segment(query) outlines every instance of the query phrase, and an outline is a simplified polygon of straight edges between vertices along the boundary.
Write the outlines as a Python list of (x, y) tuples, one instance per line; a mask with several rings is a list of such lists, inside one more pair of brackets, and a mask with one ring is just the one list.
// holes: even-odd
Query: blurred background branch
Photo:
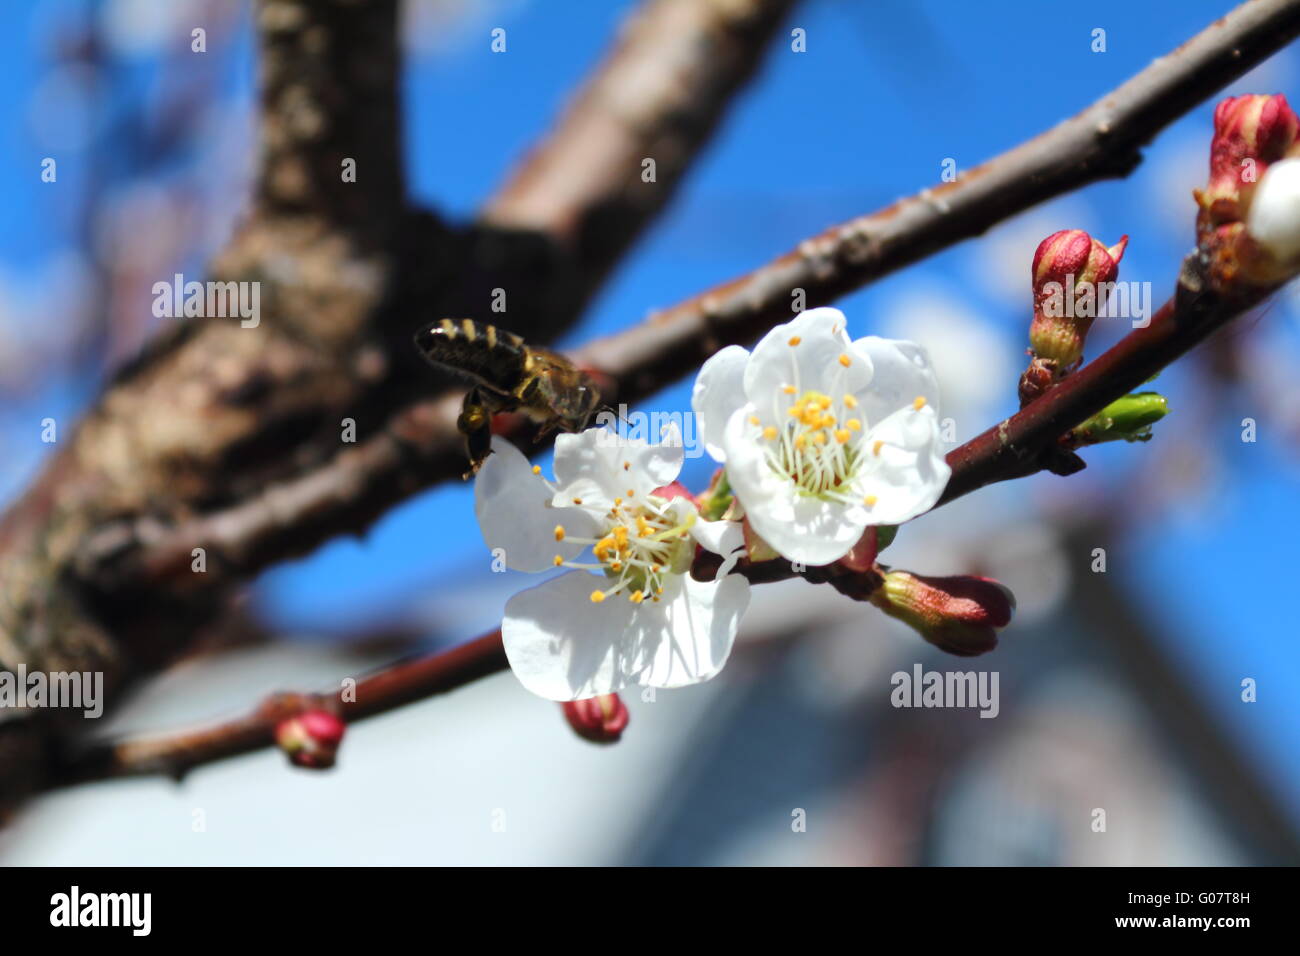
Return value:
[(274, 694), (247, 715), (194, 730), (109, 742), (100, 742), (72, 751), (64, 756), (48, 777), (47, 786), (56, 787), (127, 776), (163, 775), (180, 781), (193, 768), (275, 745), (275, 729), (285, 719), (311, 708), (323, 707), (349, 723), (386, 713), (400, 706), (453, 690), (471, 681), (503, 670), (508, 667), (499, 629), (446, 652), (400, 661), (361, 678), (349, 689), (311, 694), (294, 692)]

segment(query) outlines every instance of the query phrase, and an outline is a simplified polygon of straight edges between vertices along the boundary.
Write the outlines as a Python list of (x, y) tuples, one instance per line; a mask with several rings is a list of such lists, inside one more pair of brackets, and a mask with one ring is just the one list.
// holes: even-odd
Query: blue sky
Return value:
[[(788, 23), (807, 30), (807, 53), (796, 54), (780, 41), (665, 215), (618, 272), (569, 343), (613, 330), (783, 252), (807, 235), (936, 182), (945, 157), (969, 167), (1071, 115), (1227, 11), (1225, 0), (1089, 3), (811, 0)], [(1300, 733), (1300, 671), (1293, 617), (1283, 603), (1295, 564), (1296, 456), (1264, 426), (1255, 445), (1239, 441), (1237, 422), (1263, 413), (1244, 398), (1219, 413), (1198, 439), (1220, 469), (1214, 490), (1142, 521), (1121, 561), (1111, 566), (1172, 643), (1171, 652), (1233, 731), (1292, 795), (1300, 794), (1300, 766), (1291, 743)], [(409, 181), (415, 197), (451, 216), (468, 217), (558, 113), (575, 85), (600, 56), (628, 4), (552, 0), (488, 5), (434, 57), (408, 62), (405, 95)], [(395, 509), (362, 541), (336, 541), (311, 558), (273, 571), (260, 584), (259, 599), (273, 619), (287, 628), (307, 628), (399, 609), (442, 583), (487, 574), (467, 487), (447, 485)], [(1109, 241), (1132, 235), (1121, 277), (1151, 282), (1162, 300), (1192, 239), (1193, 204), (1178, 214), (1177, 199), (1198, 183), (1208, 147), (1213, 99), (1161, 134), (1142, 168), (1129, 180), (1098, 184), (1042, 210), (1043, 233), (1078, 225)], [(36, 270), (67, 241), (75, 191), (93, 171), (64, 161), (57, 193), (36, 178), (42, 148), (33, 142), (27, 114), (43, 64), (30, 42), (34, 25), (72, 0), (61, 0), (39, 12), (36, 4), (6, 3), (0, 37), (0, 161), (0, 271), (19, 275)], [(939, 296), (965, 304), (1016, 364), (1026, 343), (1028, 261), (992, 265), (987, 241), (967, 243), (841, 301), (855, 333), (874, 332), (909, 295)], [(42, 453), (33, 419), (69, 415), (91, 395), (93, 382), (54, 380), (0, 413), (0, 449), (11, 459), (0, 488), (14, 488), (35, 467)], [(1121, 498), (1147, 477), (1133, 467), (1154, 445), (1092, 451), (1089, 478)], [(253, 89), (245, 30), (242, 48), (208, 54), (229, 57), (223, 92), (233, 109), (245, 109)], [(127, 63), (119, 108), (129, 112), (154, 96), (152, 63), (146, 55)], [(1296, 53), (1288, 49), (1256, 77), (1270, 85), (1251, 91), (1300, 93)], [(1278, 348), (1297, 349), (1297, 309), (1287, 304), (1261, 319)], [(1197, 405), (1190, 377), (1174, 368), (1159, 380), (1175, 411)], [(1026, 280), (1020, 293), (1001, 291), (996, 268), (1020, 269)], [(1239, 703), (1240, 678), (1260, 680), (1259, 703)], [(507, 29), (508, 53), (490, 53), (488, 30)], [(1025, 482), (1027, 501), (1060, 479), (1043, 475)], [(687, 391), (677, 386), (655, 404), (684, 408)], [(1006, 382), (997, 414), (1012, 411), (1013, 380)], [(1106, 52), (1090, 50), (1095, 28), (1106, 30)], [(1119, 330), (1099, 327), (1094, 345), (1112, 340)], [(21, 318), (23, 322), (59, 322), (56, 313)], [(699, 483), (708, 470), (700, 462), (686, 476)], [(964, 438), (991, 420), (961, 424)], [(1192, 179), (1180, 178), (1199, 154)]]

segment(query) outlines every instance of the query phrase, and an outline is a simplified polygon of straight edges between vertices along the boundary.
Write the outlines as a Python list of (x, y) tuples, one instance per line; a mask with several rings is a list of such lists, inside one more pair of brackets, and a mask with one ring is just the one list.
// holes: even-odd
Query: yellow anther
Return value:
[(764, 428), (762, 433), (764, 438), (770, 441), (775, 439), (778, 434), (778, 430), (773, 426), (768, 426)]
[(628, 497), (632, 497), (636, 494), (635, 493), (634, 489), (628, 489), (627, 494)]
[(583, 503), (581, 498), (575, 497), (572, 499), (573, 505), (580, 505)]
[(848, 419), (845, 424), (846, 428), (852, 431), (859, 431), (861, 428), (861, 422), (857, 419)]
[(663, 587), (660, 587), (656, 588), (656, 594), (660, 594), (660, 595), (664, 593), (664, 589)]
[(825, 428), (832, 428), (836, 423), (836, 418), (831, 415), (822, 415), (819, 420), (818, 427)]
[(823, 410), (829, 409), (833, 403), (831, 397), (824, 395), (820, 395), (815, 398), (816, 404)]
[(532, 473), (535, 475), (541, 475), (541, 466), (535, 464), (532, 468)]
[(917, 396), (912, 403), (915, 410), (920, 411), (926, 404), (926, 400), (924, 396)]
[(558, 566), (562, 566), (564, 560), (562, 555), (557, 554), (554, 558), (554, 565), (558, 567)]
[(864, 497), (863, 502), (866, 506), (871, 507), (875, 505), (878, 499), (876, 495), (868, 495)]
[(652, 573), (658, 573), (661, 569), (658, 564), (652, 564), (651, 569)]
[(785, 385), (782, 389), (783, 393), (788, 394), (795, 394), (797, 389), (792, 385)]
[(838, 360), (840, 364), (844, 367), (848, 367), (851, 365), (851, 361), (850, 357), (846, 354), (841, 354)]
[(859, 404), (857, 399), (851, 394), (845, 394), (843, 397), (843, 402), (846, 407), (850, 409), (856, 408)]
[(750, 416), (749, 421), (751, 425), (757, 426), (761, 424), (760, 419), (756, 416)]
[(802, 339), (798, 336), (794, 336), (789, 339), (788, 343), (791, 347), (798, 346)]
[(851, 432), (847, 429), (839, 429), (833, 433), (838, 444), (845, 444), (849, 440)]
[(812, 433), (812, 439), (816, 445), (825, 445), (827, 441), (826, 432), (820, 429)]
[(597, 590), (591, 593), (590, 597), (591, 603), (601, 603), (605, 600), (606, 596), (604, 592)]
[(615, 572), (622, 571), (622, 566), (621, 562), (615, 561), (610, 565), (610, 569)]
[(632, 603), (639, 604), (644, 600), (645, 595), (640, 589), (632, 593), (629, 597), (629, 599)]
[(554, 536), (556, 541), (562, 541), (565, 537), (565, 531), (562, 525), (557, 525), (554, 530)]
[(872, 454), (875, 456), (879, 456), (884, 443), (882, 440), (877, 440), (873, 443)]
[(798, 434), (794, 440), (794, 445), (796, 449), (803, 450), (806, 446), (806, 436), (803, 434)]
[(614, 505), (616, 509), (621, 506), (623, 502), (623, 498), (614, 498)]

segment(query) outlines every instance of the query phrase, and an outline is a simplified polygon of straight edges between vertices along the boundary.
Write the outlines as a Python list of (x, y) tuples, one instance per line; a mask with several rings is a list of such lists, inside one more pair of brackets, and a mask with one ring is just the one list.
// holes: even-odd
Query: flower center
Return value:
[[(846, 394), (838, 402), (823, 392), (807, 391), (789, 407), (785, 421), (764, 425), (755, 415), (750, 424), (760, 427), (768, 465), (778, 475), (794, 484), (799, 493), (821, 498), (839, 498), (843, 496), (860, 460), (861, 452), (858, 441), (862, 433), (862, 421), (851, 415), (858, 404), (853, 395)], [(786, 391), (793, 395), (793, 388), (786, 385)]]
[(624, 594), (636, 605), (647, 599), (657, 602), (664, 591), (663, 582), (665, 575), (684, 573), (695, 554), (689, 531), (698, 517), (693, 507), (680, 519), (672, 508), (670, 500), (652, 494), (633, 501), (633, 493), (629, 491), (629, 499), (615, 498), (613, 507), (606, 513), (607, 528), (602, 537), (595, 539), (567, 537), (561, 525), (556, 527), (556, 538), (591, 545), (597, 564), (582, 564), (566, 561), (557, 555), (555, 565), (602, 571), (612, 584), (608, 589), (592, 591), (591, 600), (597, 604), (614, 594)]

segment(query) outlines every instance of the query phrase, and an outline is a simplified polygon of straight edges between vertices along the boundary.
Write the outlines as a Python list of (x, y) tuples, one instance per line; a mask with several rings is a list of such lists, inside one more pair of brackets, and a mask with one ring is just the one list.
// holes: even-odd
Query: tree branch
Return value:
[[(213, 278), (250, 283), (259, 290), (260, 312), (256, 325), (243, 328), (240, 318), (180, 318), (139, 357), (118, 372), (75, 431), (60, 424), (59, 444), (35, 485), (0, 518), (0, 668), (48, 671), (101, 671), (110, 690), (170, 659), (193, 629), (211, 620), (223, 594), (151, 594), (148, 601), (127, 607), (84, 585), (74, 572), (86, 537), (125, 514), (167, 524), (226, 502), (333, 454), (343, 415), (364, 417), (377, 351), (373, 321), (388, 297), (403, 210), (397, 113), (396, 0), (261, 0), (256, 11), (265, 63), (261, 126), (268, 138), (252, 212), (213, 265)], [(32, 788), (48, 732), (65, 719), (44, 711), (0, 714), (0, 805)], [(352, 138), (366, 140), (357, 147), (359, 198), (347, 199), (338, 154)]]
[(594, 345), (582, 354), (590, 364), (615, 376), (630, 393), (642, 397), (673, 381), (727, 343), (746, 343), (792, 315), (792, 290), (804, 289), (807, 306), (826, 304), (855, 289), (985, 231), (1027, 208), (1099, 180), (1127, 176), (1141, 161), (1140, 149), (1165, 127), (1300, 34), (1300, 0), (1253, 0), (1245, 3), (1072, 118), (949, 182), (923, 191), (875, 213), (834, 226), (764, 266), (655, 315), (646, 323)]
[(412, 702), (447, 692), (508, 667), (499, 629), (450, 650), (394, 664), (359, 680), (349, 694), (341, 690), (318, 694), (286, 693), (273, 694), (248, 715), (194, 730), (96, 744), (59, 756), (47, 785), (54, 787), (129, 776), (164, 775), (179, 781), (193, 768), (275, 745), (275, 727), (284, 719), (318, 706), (331, 710), (350, 723), (385, 713)]
[[(397, 0), (371, 0), (365, 3), (310, 0), (263, 0), (256, 9), (261, 86), (259, 121), (261, 146), (254, 199), (264, 215), (320, 215), (352, 231), (374, 232), (374, 216), (394, 216), (404, 205), (397, 71), (391, 66), (398, 63)], [(355, 177), (344, 177), (346, 160), (355, 162)]]
[[(129, 776), (162, 775), (180, 781), (191, 769), (275, 745), (275, 730), (280, 721), (309, 709), (323, 708), (337, 714), (349, 724), (439, 695), (510, 668), (499, 629), (456, 647), (389, 665), (358, 681), (351, 693), (337, 692), (310, 694), (289, 691), (271, 695), (248, 715), (192, 730), (96, 743), (81, 748), (71, 747), (55, 757), (45, 787), (54, 788)], [(756, 584), (771, 583), (801, 576), (814, 583), (828, 583), (855, 599), (863, 599), (877, 584), (876, 576), (854, 573), (838, 567), (811, 567), (797, 573), (784, 559), (755, 563), (743, 559), (734, 570)], [(701, 581), (711, 579), (721, 561), (717, 555), (700, 550), (695, 561)]]
[[(545, 234), (557, 242), (562, 250), (561, 311), (576, 313), (645, 227), (671, 199), (691, 163), (714, 133), (730, 103), (756, 70), (773, 35), (798, 0), (654, 0), (642, 6), (624, 26), (620, 40), (576, 96), (555, 129), (524, 160), (482, 211), (482, 223), (493, 228)], [(654, 160), (654, 179), (645, 181), (643, 161)]]
[(1276, 289), (1233, 285), (1233, 290), (1214, 289), (1206, 279), (1207, 265), (1196, 251), (1185, 260), (1174, 296), (1153, 315), (1148, 326), (1132, 331), (1102, 355), (1070, 375), (1014, 415), (953, 450), (946, 458), (953, 471), (939, 506), (989, 484), (1033, 474), (1048, 466), (1048, 455), (1072, 429), (1116, 399), (1129, 393), (1236, 317), (1255, 306)]

